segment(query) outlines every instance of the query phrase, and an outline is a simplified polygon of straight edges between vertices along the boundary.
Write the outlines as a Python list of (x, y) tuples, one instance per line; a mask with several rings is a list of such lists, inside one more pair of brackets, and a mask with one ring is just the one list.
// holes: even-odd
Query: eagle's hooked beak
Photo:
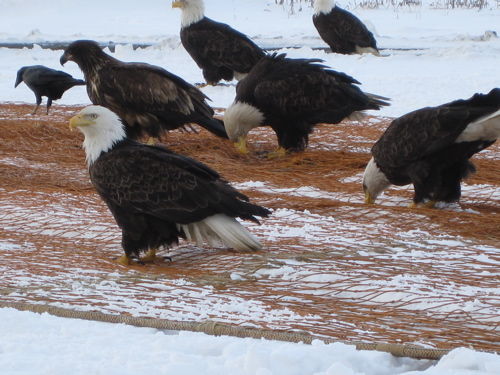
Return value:
[(179, 0), (175, 0), (173, 1), (172, 2), (172, 8), (183, 8), (184, 6), (183, 2)]
[(365, 183), (363, 183), (363, 187), (365, 198), (365, 203), (367, 204), (371, 204), (375, 203), (375, 201), (374, 197), (370, 193)]
[(365, 203), (368, 204), (373, 204), (375, 203), (375, 199), (373, 199), (373, 198), (369, 192), (365, 192)]
[(248, 154), (248, 152), (246, 136), (240, 136), (238, 139), (238, 141), (234, 143), (235, 146), (239, 153), (240, 152), (242, 154)]
[(71, 131), (76, 128), (79, 127), (88, 126), (94, 124), (95, 122), (85, 117), (80, 114), (79, 114), (72, 117), (69, 122), (69, 127)]

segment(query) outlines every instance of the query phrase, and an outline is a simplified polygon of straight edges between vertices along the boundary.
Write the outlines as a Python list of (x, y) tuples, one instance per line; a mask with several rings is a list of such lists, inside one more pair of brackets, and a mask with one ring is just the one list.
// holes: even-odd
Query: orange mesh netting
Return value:
[(191, 156), (214, 168), (257, 203), (273, 209), (273, 214), (260, 225), (245, 224), (265, 244), (265, 250), (257, 253), (239, 253), (224, 249), (200, 248), (187, 243), (161, 253), (172, 257), (173, 261), (127, 268), (117, 265), (114, 259), (122, 254), (119, 231), (107, 209), (90, 184), (81, 145), (83, 135), (68, 130), (67, 121), (79, 108), (56, 106), (51, 115), (30, 116), (31, 105), (0, 105), (0, 252), (4, 258), (0, 265), (0, 292), (3, 301), (46, 304), (80, 310), (189, 321), (215, 320), (220, 322), (268, 329), (297, 330), (340, 340), (397, 343), (420, 343), (442, 348), (472, 346), (477, 349), (498, 350), (500, 298), (499, 289), (500, 198), (498, 169), (500, 150), (497, 144), (474, 157), (478, 172), (465, 182), (461, 203), (440, 209), (407, 209), (413, 192), (411, 187), (389, 189), (374, 206), (364, 205), (361, 178), (370, 147), (388, 125), (390, 119), (368, 118), (363, 123), (347, 122), (334, 126), (318, 126), (305, 153), (269, 161), (263, 153), (276, 147), (275, 136), (269, 128), (258, 129), (250, 134), (250, 156), (238, 155), (229, 142), (219, 139), (202, 130), (197, 134), (173, 131), (161, 140), (175, 151)]

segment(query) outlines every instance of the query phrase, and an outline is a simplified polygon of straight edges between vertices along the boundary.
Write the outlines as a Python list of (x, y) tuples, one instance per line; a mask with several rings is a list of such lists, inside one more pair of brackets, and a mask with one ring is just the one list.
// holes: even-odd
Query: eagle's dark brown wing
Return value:
[(372, 148), (372, 152), (378, 164), (391, 168), (404, 166), (440, 151), (453, 144), (470, 122), (486, 113), (483, 108), (464, 106), (452, 106), (444, 105), (437, 107), (427, 107), (407, 114), (393, 121), (381, 137)]
[(184, 46), (196, 62), (203, 70), (206, 66), (223, 67), (241, 73), (247, 73), (253, 66), (265, 53), (245, 35), (235, 30), (228, 25), (205, 18), (204, 19), (188, 27), (181, 30), (181, 39)]
[(170, 112), (188, 115), (196, 111), (211, 118), (213, 111), (205, 102), (206, 96), (198, 89), (176, 76), (160, 68), (148, 64), (136, 63), (121, 63), (119, 64), (111, 64), (100, 70), (100, 79), (98, 91), (92, 95), (97, 97), (98, 104), (106, 106), (118, 113), (128, 110), (135, 110), (148, 113), (159, 114)]
[[(269, 67), (264, 67), (262, 77), (248, 76), (242, 83), (242, 88), (252, 78), (256, 83), (253, 93), (255, 102), (264, 108), (270, 108), (287, 116), (309, 116), (311, 122), (322, 121), (334, 123), (340, 121), (354, 111), (371, 108), (369, 98), (354, 84), (358, 81), (347, 75), (326, 68), (313, 60), (287, 59), (278, 57), (274, 58), (267, 58)], [(263, 65), (266, 61), (261, 61), (258, 65)], [(245, 101), (244, 97), (240, 100)]]
[(139, 144), (135, 144), (125, 147), (118, 147), (100, 157), (90, 168), (91, 179), (98, 192), (115, 214), (117, 206), (121, 210), (126, 210), (128, 214), (133, 213), (147, 214), (170, 222), (183, 224), (196, 222), (214, 214), (221, 213), (234, 217), (256, 220), (253, 216), (261, 214), (267, 210), (247, 202), (247, 197), (236, 191), (213, 170), (194, 160), (168, 151), (160, 147), (155, 147)]
[(313, 16), (313, 22), (321, 37), (332, 49), (333, 52), (343, 53), (348, 54), (356, 52), (356, 46), (363, 47), (370, 47), (377, 50), (376, 41), (373, 35), (361, 21), (353, 14), (337, 6), (335, 6), (330, 13), (326, 14), (321, 13), (317, 15)]

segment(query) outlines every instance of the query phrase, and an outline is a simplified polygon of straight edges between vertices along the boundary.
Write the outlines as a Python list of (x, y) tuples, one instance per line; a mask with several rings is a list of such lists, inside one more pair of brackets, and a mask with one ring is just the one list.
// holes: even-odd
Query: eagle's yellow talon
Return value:
[(434, 208), (437, 202), (433, 200), (430, 200), (423, 203), (418, 203), (413, 202), (408, 205), (409, 208), (415, 208), (419, 207), (430, 208)]
[(429, 208), (434, 208), (437, 202), (433, 200), (430, 200), (428, 201), (423, 204), (424, 207)]
[(141, 261), (147, 263), (148, 262), (152, 263), (153, 262), (157, 259), (156, 254), (156, 249), (150, 249), (144, 256), (140, 258)]
[(267, 158), (269, 159), (282, 158), (286, 156), (287, 154), (287, 150), (281, 146), (276, 150), (267, 154)]
[(117, 263), (118, 263), (124, 266), (129, 266), (132, 262), (130, 258), (127, 255), (123, 255), (117, 259)]

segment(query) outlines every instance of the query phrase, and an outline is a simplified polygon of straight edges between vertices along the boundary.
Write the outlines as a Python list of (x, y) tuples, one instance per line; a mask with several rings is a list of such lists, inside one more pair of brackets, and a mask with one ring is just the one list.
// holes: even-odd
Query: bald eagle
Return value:
[(61, 98), (65, 91), (77, 85), (86, 85), (85, 81), (79, 79), (75, 79), (69, 74), (62, 71), (56, 70), (40, 65), (36, 65), (32, 66), (24, 66), (18, 70), (15, 85), (16, 88), (23, 80), (27, 86), (34, 92), (36, 99), (36, 105), (32, 113), (34, 115), (37, 111), (42, 101), (42, 96), (47, 96), (46, 112), (48, 116), (52, 101)]
[(182, 15), (180, 37), (184, 47), (203, 72), (203, 76), (208, 84), (215, 85), (221, 80), (230, 81), (234, 78), (241, 80), (264, 55), (263, 51), (245, 35), (235, 30), (226, 24), (214, 21), (204, 16), (204, 4), (202, 0), (177, 0), (172, 2), (172, 8), (182, 8)]
[(214, 111), (206, 102), (207, 97), (198, 89), (177, 76), (159, 67), (143, 63), (128, 63), (122, 62), (104, 53), (96, 42), (92, 41), (81, 40), (74, 42), (69, 45), (60, 59), (62, 65), (68, 61), (75, 61), (83, 72), (87, 83), (87, 90), (89, 97), (93, 104), (104, 106), (117, 113), (124, 122), (128, 136), (135, 139), (144, 135), (157, 138), (163, 131), (176, 129), (188, 123), (195, 123), (205, 128), (217, 136), (227, 138), (223, 123), (219, 120), (213, 118)]
[(242, 153), (246, 153), (246, 135), (253, 128), (266, 125), (270, 126), (277, 135), (280, 153), (287, 151), (302, 151), (307, 145), (309, 135), (317, 123), (338, 123), (347, 118), (359, 118), (359, 111), (372, 109), (377, 110), (382, 106), (388, 105), (386, 98), (362, 92), (356, 85), (360, 83), (346, 74), (337, 72), (321, 64), (319, 59), (294, 59), (286, 58), (285, 54), (278, 55), (274, 54), (263, 58), (255, 65), (246, 78), (237, 84), (235, 102), (225, 111), (224, 124), (229, 137)]
[(85, 135), (84, 146), (91, 180), (98, 193), (108, 206), (122, 232), (122, 245), (125, 255), (118, 261), (127, 266), (132, 258), (137, 258), (141, 252), (148, 251), (146, 260), (154, 259), (156, 249), (161, 246), (167, 246), (178, 243), (179, 237), (195, 241), (198, 245), (207, 242), (211, 245), (221, 243), (238, 250), (260, 250), (262, 245), (234, 218), (247, 219), (258, 223), (256, 216), (266, 217), (270, 213), (267, 209), (248, 202), (248, 198), (233, 188), (214, 171), (201, 163), (187, 157), (176, 154), (163, 147), (142, 144), (126, 137), (124, 126), (117, 115), (102, 106), (88, 106), (70, 120), (70, 128), (77, 128)]
[(375, 39), (373, 35), (361, 21), (353, 14), (337, 6), (334, 0), (314, 0), (314, 7), (315, 13), (313, 16), (313, 22), (320, 36), (330, 47), (333, 53), (348, 54), (354, 54), (371, 53), (375, 55), (379, 55)]
[(414, 187), (413, 206), (422, 203), (432, 208), (436, 201), (449, 202), (459, 201), (461, 193), (460, 181), (476, 169), (469, 160), (474, 154), (490, 146), (500, 135), (500, 88), (495, 88), (487, 94), (477, 94), (466, 100), (458, 100), (435, 107), (426, 107), (407, 114), (393, 121), (372, 149), (372, 158), (365, 169), (363, 181), (366, 203), (373, 203), (379, 194), (390, 185), (406, 185), (412, 183)]

